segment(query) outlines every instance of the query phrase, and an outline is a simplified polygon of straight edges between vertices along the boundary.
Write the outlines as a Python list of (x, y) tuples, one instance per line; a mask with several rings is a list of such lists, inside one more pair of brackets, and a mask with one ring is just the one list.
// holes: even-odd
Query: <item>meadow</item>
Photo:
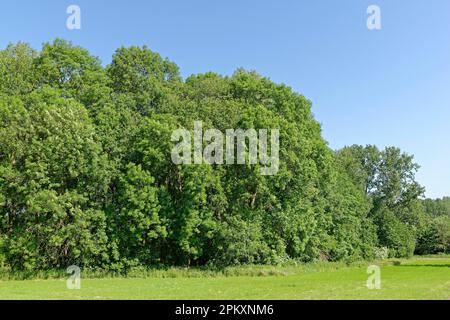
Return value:
[(0, 280), (0, 299), (232, 299), (365, 299), (437, 299), (446, 300), (450, 299), (450, 255), (442, 255), (390, 260), (374, 263), (380, 266), (381, 274), (381, 289), (367, 289), (366, 282), (368, 277), (367, 270), (369, 263), (356, 263), (349, 265), (341, 263), (318, 263), (281, 266), (251, 266), (230, 268), (222, 271), (204, 271), (193, 269), (179, 269), (155, 270), (124, 277), (105, 276), (101, 278), (86, 278), (81, 275), (81, 288), (77, 290), (68, 290), (66, 284), (66, 278), (60, 278), (25, 280), (4, 280)]

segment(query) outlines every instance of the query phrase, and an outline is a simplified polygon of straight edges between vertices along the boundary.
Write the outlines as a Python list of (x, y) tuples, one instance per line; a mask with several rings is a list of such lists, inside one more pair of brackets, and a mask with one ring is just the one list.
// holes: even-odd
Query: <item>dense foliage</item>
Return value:
[[(230, 78), (211, 73), (192, 75), (183, 81), (176, 65), (145, 47), (119, 48), (106, 68), (85, 50), (58, 39), (37, 52), (22, 43), (8, 46), (0, 55), (0, 259), (12, 269), (31, 270), (66, 267), (71, 264), (122, 271), (137, 265), (222, 265), (253, 263), (276, 263), (291, 259), (303, 261), (373, 259), (386, 247), (390, 256), (411, 256), (416, 248), (422, 253), (449, 252), (449, 205), (419, 200), (424, 190), (413, 178), (418, 167), (410, 156), (395, 148), (380, 151), (375, 147), (352, 146), (334, 153), (322, 138), (320, 124), (313, 118), (310, 102), (284, 85), (278, 85), (252, 71), (238, 70)], [(257, 165), (175, 165), (171, 160), (171, 132), (181, 127), (191, 129), (196, 120), (202, 121), (205, 128), (270, 128), (280, 128), (280, 168), (275, 176), (262, 176)]]

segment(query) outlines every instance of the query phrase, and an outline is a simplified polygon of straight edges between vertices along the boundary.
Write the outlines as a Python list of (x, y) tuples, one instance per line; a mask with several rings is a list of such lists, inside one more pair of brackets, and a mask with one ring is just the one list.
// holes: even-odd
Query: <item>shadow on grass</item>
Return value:
[(450, 264), (397, 264), (396, 263), (392, 264), (395, 266), (408, 267), (435, 267), (446, 268), (450, 268)]

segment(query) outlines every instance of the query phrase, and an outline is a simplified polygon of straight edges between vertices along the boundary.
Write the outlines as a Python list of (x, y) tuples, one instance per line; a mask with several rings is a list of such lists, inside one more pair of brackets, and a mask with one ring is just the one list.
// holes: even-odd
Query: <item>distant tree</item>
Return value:
[(427, 199), (423, 200), (423, 204), (425, 211), (424, 221), (420, 230), (418, 238), (417, 253), (422, 254), (445, 253), (450, 252), (450, 197), (445, 197), (441, 199)]
[(412, 156), (401, 152), (398, 148), (390, 147), (380, 151), (374, 146), (359, 146), (355, 145), (338, 151), (336, 156), (339, 163), (356, 185), (366, 194), (366, 198), (372, 207), (369, 216), (377, 226), (379, 244), (392, 249), (396, 256), (410, 256), (414, 251), (414, 240), (423, 220), (423, 207), (419, 199), (424, 194), (424, 189), (415, 179), (415, 174), (419, 167), (413, 160)]

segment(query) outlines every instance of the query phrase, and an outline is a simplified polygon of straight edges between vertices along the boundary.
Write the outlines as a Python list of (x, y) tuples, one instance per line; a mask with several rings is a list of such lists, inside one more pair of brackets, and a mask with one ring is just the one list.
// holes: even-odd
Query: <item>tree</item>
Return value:
[(36, 87), (37, 72), (34, 66), (34, 62), (37, 56), (37, 52), (32, 49), (28, 44), (23, 43), (19, 43), (15, 45), (10, 44), (5, 50), (0, 51), (0, 92), (10, 96), (23, 95), (32, 92)]
[(368, 203), (372, 206), (369, 216), (372, 220), (377, 225), (379, 244), (391, 248), (396, 256), (410, 256), (414, 250), (411, 239), (415, 239), (422, 222), (423, 208), (419, 199), (423, 194), (424, 189), (415, 179), (415, 174), (419, 167), (413, 160), (412, 156), (401, 152), (399, 148), (389, 147), (381, 151), (374, 146), (358, 146), (354, 145), (338, 151), (336, 155), (338, 163), (347, 173), (357, 187), (365, 193)]
[(447, 253), (450, 251), (450, 198), (445, 197), (441, 199), (426, 199), (423, 201), (425, 212), (423, 222), (418, 235), (417, 253), (422, 254)]
[[(415, 180), (416, 165), (412, 157), (395, 148), (378, 149), (374, 146), (352, 146), (333, 153), (321, 135), (321, 127), (311, 112), (311, 102), (285, 85), (275, 83), (253, 71), (239, 70), (229, 77), (210, 72), (181, 79), (177, 65), (145, 47), (118, 48), (110, 65), (105, 67), (85, 49), (58, 39), (36, 52), (25, 44), (10, 45), (0, 53), (0, 263), (17, 270), (35, 270), (66, 267), (70, 264), (126, 272), (133, 266), (210, 265), (221, 266), (251, 263), (277, 263), (292, 259), (305, 262), (318, 260), (345, 261), (374, 258), (380, 246), (388, 246), (391, 256), (411, 256), (417, 239), (418, 252), (448, 252), (448, 199), (419, 201), (423, 189)], [(192, 131), (195, 121), (201, 121), (205, 130), (214, 128), (222, 132), (230, 129), (279, 131), (279, 164), (275, 175), (261, 175), (262, 163), (231, 165), (210, 164), (178, 165), (171, 160), (172, 133), (181, 127)], [(249, 138), (241, 143), (248, 161)]]
[(146, 115), (162, 103), (167, 90), (165, 90), (169, 83), (180, 81), (178, 66), (166, 59), (162, 59), (159, 54), (153, 52), (145, 46), (141, 48), (133, 46), (128, 48), (123, 47), (118, 49), (112, 58), (112, 62), (107, 68), (108, 75), (111, 81), (111, 87), (116, 94), (125, 94), (131, 96), (136, 103), (136, 108), (141, 114)]
[(58, 90), (45, 89), (31, 93), (22, 99), (2, 97), (0, 104), (0, 182), (0, 190), (3, 200), (0, 207), (1, 223), (0, 227), (1, 233), (5, 236), (3, 246), (7, 258), (14, 267), (30, 269), (65, 266), (69, 263), (77, 263), (81, 265), (97, 265), (105, 260), (104, 251), (106, 245), (105, 218), (98, 201), (103, 198), (108, 186), (108, 174), (105, 159), (102, 155), (101, 146), (95, 141), (94, 132), (86, 109), (75, 101), (61, 98)]
[(99, 59), (90, 55), (88, 51), (80, 47), (74, 46), (65, 40), (57, 39), (51, 44), (45, 43), (38, 57), (34, 61), (35, 69), (38, 75), (37, 85), (40, 87), (46, 85), (60, 89), (63, 96), (73, 98), (80, 102), (90, 111), (94, 111), (103, 103), (108, 100), (110, 93), (110, 89), (108, 85), (108, 79), (105, 71), (102, 67)]

